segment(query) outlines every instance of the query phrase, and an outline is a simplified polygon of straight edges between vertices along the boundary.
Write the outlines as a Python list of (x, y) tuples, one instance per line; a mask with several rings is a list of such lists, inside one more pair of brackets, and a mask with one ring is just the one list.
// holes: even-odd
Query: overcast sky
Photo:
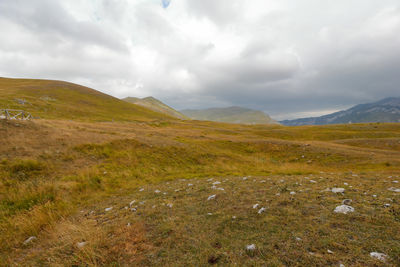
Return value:
[(262, 110), (277, 119), (292, 118), (325, 114), (360, 103), (373, 101), (390, 96), (400, 96), (400, 0), (338, 0), (332, 1), (308, 0), (79, 0), (0, 0), (0, 76), (58, 79), (79, 83), (118, 97), (134, 96), (143, 97), (151, 95), (178, 109), (234, 106), (242, 106)]

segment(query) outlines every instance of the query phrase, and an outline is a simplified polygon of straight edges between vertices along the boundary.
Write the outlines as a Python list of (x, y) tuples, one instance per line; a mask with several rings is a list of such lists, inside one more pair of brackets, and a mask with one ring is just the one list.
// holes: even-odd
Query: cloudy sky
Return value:
[(177, 109), (233, 106), (242, 106), (262, 110), (278, 119), (292, 118), (325, 114), (360, 103), (373, 101), (390, 96), (400, 96), (400, 2), (396, 0), (338, 0), (332, 1), (306, 0), (85, 0), (0, 0), (0, 76), (42, 78), (65, 80), (85, 85), (117, 97), (136, 96), (143, 97), (151, 95), (160, 99)]

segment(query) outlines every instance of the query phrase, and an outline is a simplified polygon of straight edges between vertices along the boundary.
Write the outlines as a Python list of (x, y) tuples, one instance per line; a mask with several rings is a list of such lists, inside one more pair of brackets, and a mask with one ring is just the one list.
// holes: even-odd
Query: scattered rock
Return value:
[(385, 208), (388, 208), (392, 205), (387, 203), (385, 204), (384, 205)]
[(134, 200), (130, 202), (129, 205), (130, 207), (134, 206), (132, 205), (137, 201), (135, 200)]
[(295, 195), (297, 193), (293, 191), (292, 192), (291, 190), (290, 195)]
[(189, 183), (188, 186), (189, 187), (193, 186), (193, 184)]
[(141, 192), (144, 191), (144, 188), (142, 188), (138, 190)]
[(350, 199), (344, 199), (342, 202), (343, 205), (350, 205), (352, 202), (352, 200)]
[(77, 245), (78, 248), (81, 249), (86, 246), (87, 242), (86, 241), (84, 242), (78, 242)]
[(334, 252), (328, 249), (327, 248), (327, 252), (330, 254), (334, 254)]
[(348, 183), (345, 182), (344, 185), (348, 186)]
[(253, 209), (256, 209), (259, 205), (260, 204), (255, 204), (254, 206), (253, 204)]
[(216, 195), (213, 195), (209, 196), (207, 200), (210, 201), (208, 200), (212, 200), (216, 198)]
[(221, 182), (217, 181), (212, 184), (215, 185), (221, 184)]
[(168, 206), (166, 207), (172, 208), (174, 206), (172, 205), (174, 204), (170, 203), (166, 205)]
[(112, 210), (114, 208), (112, 207), (108, 207), (110, 208), (105, 208), (106, 213), (107, 212)]
[(37, 237), (36, 236), (32, 236), (30, 237), (23, 242), (24, 245), (26, 245), (37, 239)]
[(236, 219), (237, 217), (236, 216), (232, 216), (232, 219)]
[(258, 211), (258, 214), (264, 213), (263, 212), (267, 209), (263, 207)]
[(388, 188), (388, 190), (393, 192), (400, 193), (400, 189), (398, 189), (393, 187), (389, 187), (391, 188)]
[(301, 241), (303, 240), (299, 237), (294, 238), (297, 240), (295, 241)]
[(246, 246), (246, 250), (250, 251), (254, 251), (256, 249), (256, 245), (255, 244), (251, 244)]
[(330, 190), (334, 193), (344, 193), (345, 189), (343, 188), (333, 188)]
[(370, 255), (371, 257), (381, 261), (384, 262), (386, 262), (388, 258), (388, 256), (386, 254), (377, 252), (371, 252)]
[(354, 212), (354, 208), (348, 205), (339, 205), (341, 206), (337, 206), (334, 211), (336, 213), (340, 213), (345, 214), (349, 213)]
[(312, 183), (318, 183), (314, 180), (308, 180)]

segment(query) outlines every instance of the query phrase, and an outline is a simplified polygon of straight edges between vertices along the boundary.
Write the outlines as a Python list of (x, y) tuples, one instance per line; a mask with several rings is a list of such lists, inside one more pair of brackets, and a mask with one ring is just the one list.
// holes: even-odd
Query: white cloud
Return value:
[(75, 0), (71, 1), (51, 0), (2, 0), (0, 4), (0, 26), (3, 38), (0, 44), (0, 76), (61, 79), (84, 84), (118, 97), (154, 95), (177, 108), (194, 108), (216, 106), (240, 105), (264, 110), (281, 118), (296, 117), (300, 114), (315, 114), (362, 102), (398, 94), (400, 58), (400, 4), (394, 0), (371, 1), (359, 0), (330, 2), (314, 0), (293, 1), (261, 0), (184, 0), (167, 3), (160, 0)]

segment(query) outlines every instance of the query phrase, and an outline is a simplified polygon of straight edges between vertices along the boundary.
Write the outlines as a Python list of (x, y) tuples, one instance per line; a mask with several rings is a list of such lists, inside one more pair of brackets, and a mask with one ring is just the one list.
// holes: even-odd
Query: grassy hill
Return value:
[(94, 121), (131, 121), (136, 120), (141, 121), (165, 119), (170, 119), (171, 117), (161, 114), (140, 106), (130, 104), (116, 98), (90, 88), (67, 82), (50, 80), (18, 79), (0, 78), (0, 109), (21, 109), (29, 112), (35, 117), (51, 119), (64, 119)]
[(131, 103), (142, 106), (157, 112), (171, 116), (176, 118), (185, 120), (189, 119), (188, 117), (179, 112), (165, 104), (159, 100), (153, 97), (148, 97), (140, 99), (141, 98), (132, 97), (128, 97), (123, 99), (121, 99), (130, 103)]
[(206, 120), (211, 121), (231, 123), (248, 124), (280, 124), (272, 119), (266, 114), (264, 112), (240, 107), (229, 107), (227, 108), (213, 108), (201, 110), (182, 110), (181, 113), (193, 119), (200, 120)]

